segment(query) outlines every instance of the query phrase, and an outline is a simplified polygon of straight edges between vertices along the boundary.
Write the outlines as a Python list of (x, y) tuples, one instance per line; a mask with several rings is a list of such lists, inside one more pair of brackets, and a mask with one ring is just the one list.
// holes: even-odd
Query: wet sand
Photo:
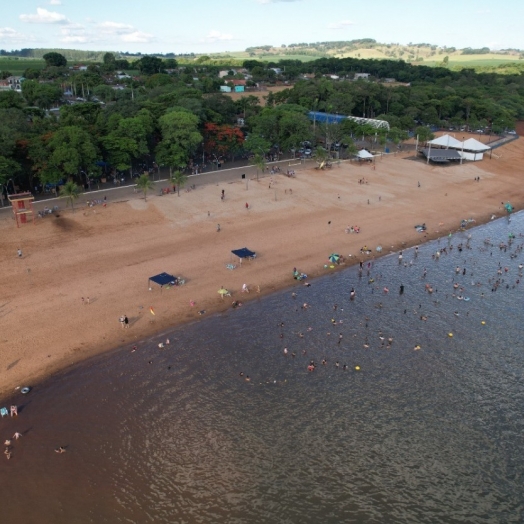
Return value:
[[(205, 316), (231, 307), (231, 300), (247, 301), (294, 283), (290, 275), (294, 267), (312, 276), (334, 270), (323, 268), (331, 251), (347, 256), (347, 264), (361, 260), (359, 249), (365, 245), (374, 250), (379, 245), (383, 246), (382, 254), (457, 230), (462, 219), (472, 218), (478, 224), (505, 213), (501, 202), (510, 201), (516, 210), (524, 208), (524, 191), (518, 179), (524, 154), (524, 141), (518, 140), (496, 150), (492, 160), (445, 167), (432, 166), (400, 156), (387, 156), (373, 165), (344, 164), (327, 171), (297, 171), (297, 178), (275, 175), (270, 189), (270, 176), (246, 182), (223, 183), (176, 195), (136, 197), (129, 201), (90, 208), (78, 201), (76, 212), (66, 211), (17, 229), (10, 216), (0, 221), (1, 248), (0, 255), (0, 368), (2, 372), (0, 394), (35, 381), (45, 375), (100, 352), (139, 340), (174, 324), (200, 320), (199, 311), (206, 310)], [(161, 290), (157, 285), (148, 290), (148, 276), (165, 271), (187, 279), (184, 286)], [(229, 252), (244, 246), (257, 252), (257, 259), (242, 264)], [(121, 329), (118, 318), (125, 313), (130, 318), (130, 329)], [(221, 299), (217, 291), (222, 286), (232, 291), (233, 298)], [(413, 225), (427, 223), (427, 234), (416, 233)], [(345, 234), (347, 225), (360, 226), (360, 234)], [(244, 282), (251, 288), (248, 295), (240, 292)], [(233, 271), (225, 267), (229, 262), (238, 265)], [(17, 258), (17, 249), (22, 248), (23, 258)], [(221, 189), (225, 189), (225, 201), (220, 200)], [(89, 296), (90, 304), (81, 302)], [(357, 183), (364, 177), (367, 184)]]

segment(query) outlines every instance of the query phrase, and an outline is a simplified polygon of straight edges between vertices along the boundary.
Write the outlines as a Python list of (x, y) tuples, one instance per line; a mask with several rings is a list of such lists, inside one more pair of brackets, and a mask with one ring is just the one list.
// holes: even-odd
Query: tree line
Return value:
[[(356, 138), (370, 137), (382, 144), (401, 141), (413, 132), (423, 139), (430, 138), (432, 126), (484, 128), (497, 132), (513, 128), (516, 119), (524, 119), (524, 74), (477, 73), (468, 69), (457, 72), (442, 68), (412, 66), (401, 61), (342, 59), (322, 59), (307, 63), (284, 59), (277, 63), (247, 60), (242, 64), (249, 74), (248, 84), (290, 82), (289, 87), (276, 93), (270, 92), (262, 105), (258, 97), (249, 94), (236, 101), (217, 91), (223, 83), (243, 75), (233, 70), (223, 79), (218, 78), (219, 68), (201, 63), (180, 66), (174, 58), (143, 57), (134, 65), (141, 73), (114, 82), (114, 73), (120, 64), (114, 54), (106, 53), (100, 63), (90, 65), (87, 71), (70, 71), (64, 56), (54, 52), (46, 55), (46, 66), (38, 76), (23, 81), (22, 92), (0, 91), (0, 183), (5, 193), (9, 180), (14, 180), (20, 188), (32, 190), (37, 185), (61, 183), (69, 178), (81, 184), (108, 174), (139, 173), (154, 163), (166, 166), (177, 173), (199, 164), (250, 155), (258, 163), (280, 151), (298, 150), (309, 142), (320, 158), (344, 150), (353, 151)], [(359, 125), (349, 120), (337, 124), (321, 125), (307, 115), (312, 111), (385, 120), (391, 125), (389, 131)], [(346, 81), (354, 72), (368, 72), (372, 80)], [(391, 85), (378, 81), (389, 76), (410, 85)], [(64, 91), (69, 91), (82, 100), (64, 104)], [(59, 111), (47, 111), (57, 103), (61, 103)], [(326, 74), (339, 76), (339, 81), (328, 78)], [(307, 72), (312, 78), (301, 78)]]

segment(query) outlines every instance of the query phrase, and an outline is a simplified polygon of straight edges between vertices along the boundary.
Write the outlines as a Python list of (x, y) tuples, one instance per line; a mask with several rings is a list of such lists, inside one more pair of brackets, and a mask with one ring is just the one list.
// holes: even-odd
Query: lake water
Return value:
[[(143, 341), (133, 353), (129, 345), (81, 364), (38, 385), (27, 395), (16, 394), (1, 405), (19, 404), (20, 417), (0, 420), (0, 439), (21, 431), (24, 437), (13, 443), (12, 459), (0, 459), (1, 524), (161, 523), (519, 523), (524, 521), (524, 402), (523, 283), (516, 284), (524, 257), (519, 248), (524, 243), (524, 214), (516, 214), (510, 224), (504, 219), (421, 246), (417, 257), (413, 249), (404, 251), (401, 265), (396, 254), (382, 258), (360, 277), (357, 266), (314, 280), (309, 288), (295, 284), (296, 299), (286, 290), (236, 309)], [(498, 248), (511, 231), (517, 237), (507, 249)], [(431, 255), (451, 243), (454, 249), (436, 259)], [(52, 451), (61, 444), (68, 449), (63, 455)], [(350, 288), (356, 288), (356, 300), (349, 301)], [(311, 359), (317, 364), (314, 372), (306, 370)], [(170, 344), (161, 349), (157, 346), (169, 336)], [(496, 291), (491, 290), (496, 279), (502, 280)], [(432, 285), (433, 294), (426, 292), (425, 283)]]

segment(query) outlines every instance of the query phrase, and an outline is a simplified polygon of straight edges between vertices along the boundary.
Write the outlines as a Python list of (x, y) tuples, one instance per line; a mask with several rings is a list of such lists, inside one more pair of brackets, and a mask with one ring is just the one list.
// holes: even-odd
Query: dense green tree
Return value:
[(167, 113), (160, 118), (159, 121), (162, 137), (161, 141), (157, 147), (157, 156), (159, 164), (163, 164), (177, 169), (186, 167), (189, 161), (190, 156), (202, 142), (203, 138), (201, 134), (198, 130), (198, 117), (187, 111), (175, 110)]
[(152, 123), (149, 112), (144, 109), (134, 117), (124, 119), (120, 118), (117, 124), (102, 141), (103, 146), (107, 152), (110, 164), (119, 170), (124, 171), (132, 168), (133, 161), (149, 153), (148, 143), (148, 138), (152, 130)]
[(99, 104), (87, 102), (85, 103), (70, 105), (65, 105), (60, 108), (60, 121), (61, 125), (66, 126), (74, 125), (86, 128), (92, 128), (96, 122), (101, 110)]
[(260, 154), (264, 155), (268, 154), (271, 148), (271, 142), (264, 138), (253, 133), (251, 133), (246, 139), (244, 143), (244, 147), (246, 151), (252, 152), (254, 154)]
[(10, 178), (11, 178), (21, 170), (20, 164), (13, 160), (0, 155), (0, 192), (2, 192), (2, 186), (4, 186)]
[(418, 138), (419, 142), (425, 142), (434, 138), (434, 135), (428, 127), (422, 126), (420, 126), (415, 129), (415, 133)]
[(205, 119), (220, 124), (231, 124), (235, 123), (237, 111), (237, 108), (231, 97), (224, 95), (220, 93), (216, 93), (205, 98), (203, 102), (203, 107), (206, 113), (207, 118)]
[(6, 109), (15, 108), (19, 109), (23, 108), (25, 104), (22, 95), (16, 91), (12, 90), (8, 90), (6, 91), (0, 91), (0, 109)]
[(154, 56), (144, 56), (136, 62), (137, 67), (141, 73), (147, 75), (151, 75), (164, 72), (165, 68), (164, 63), (161, 59)]
[(253, 95), (247, 95), (249, 96), (244, 96), (239, 99), (235, 101), (236, 111), (234, 111), (238, 114), (242, 114), (243, 118), (245, 119), (255, 115), (259, 113), (261, 109), (260, 102), (259, 98)]
[(113, 101), (115, 98), (115, 90), (111, 86), (102, 84), (97, 86), (93, 89), (93, 95), (105, 103)]
[(60, 88), (52, 84), (43, 84), (33, 80), (25, 80), (22, 84), (22, 94), (29, 105), (36, 105), (41, 108), (47, 109), (58, 102), (61, 98), (62, 94)]
[(106, 52), (103, 57), (103, 64), (111, 70), (114, 70), (116, 66), (115, 65), (116, 59), (114, 54), (109, 52)]
[(163, 73), (157, 73), (150, 76), (145, 82), (145, 86), (149, 88), (153, 88), (159, 86), (173, 84), (173, 79), (170, 75)]
[[(78, 126), (66, 126), (58, 129), (51, 137), (47, 143), (47, 148), (49, 152), (49, 167), (54, 169), (54, 180), (48, 180), (51, 182), (55, 182), (64, 176), (72, 176), (79, 175), (81, 171), (89, 172), (97, 159), (98, 154), (94, 139), (91, 134)], [(46, 171), (47, 176), (50, 171)]]
[(8, 157), (12, 157), (16, 145), (16, 141), (23, 138), (29, 134), (31, 129), (30, 125), (25, 114), (22, 110), (14, 108), (8, 109), (0, 109), (0, 155)]
[(176, 69), (178, 66), (177, 60), (173, 58), (169, 58), (164, 61), (164, 65), (166, 69)]
[(40, 78), (41, 72), (41, 70), (32, 68), (28, 68), (23, 71), (23, 76), (26, 80), (29, 79), (36, 79)]
[(115, 68), (118, 70), (127, 70), (131, 69), (131, 66), (128, 60), (124, 59), (117, 59), (115, 62)]
[(59, 67), (63, 67), (67, 66), (67, 61), (65, 57), (61, 54), (57, 52), (50, 52), (44, 55), (43, 54), (43, 58), (46, 62), (46, 66), (48, 67), (52, 66)]

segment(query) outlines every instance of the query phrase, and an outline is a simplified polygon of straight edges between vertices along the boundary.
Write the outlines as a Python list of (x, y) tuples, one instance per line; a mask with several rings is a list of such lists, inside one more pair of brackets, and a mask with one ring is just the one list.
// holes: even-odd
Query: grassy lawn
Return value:
[(30, 68), (39, 69), (43, 69), (45, 65), (45, 61), (40, 59), (29, 58), (7, 57), (0, 57), (0, 71), (8, 71), (12, 72), (16, 76), (20, 76), (26, 68)]

